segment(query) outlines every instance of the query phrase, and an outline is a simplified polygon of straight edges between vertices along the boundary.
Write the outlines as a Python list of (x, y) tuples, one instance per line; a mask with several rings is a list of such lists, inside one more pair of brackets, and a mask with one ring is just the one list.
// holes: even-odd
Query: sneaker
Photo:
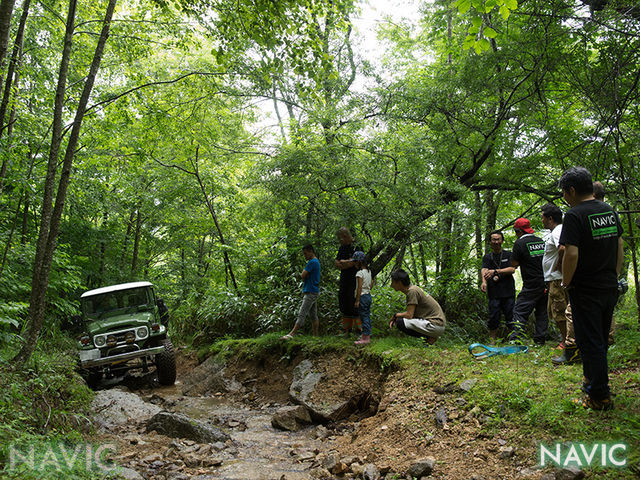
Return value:
[(575, 405), (580, 406), (586, 409), (598, 410), (599, 411), (614, 410), (614, 403), (610, 396), (602, 400), (596, 400), (590, 397), (591, 396), (587, 396), (583, 399), (573, 399), (572, 401)]
[(557, 346), (556, 345), (555, 349), (564, 350), (565, 348), (565, 344), (562, 340), (561, 342), (559, 342)]
[(365, 345), (370, 343), (370, 335), (361, 335), (361, 336), (358, 340), (354, 342), (354, 345)]
[(576, 347), (565, 347), (560, 356), (551, 359), (554, 365), (565, 365), (573, 364), (581, 362), (580, 350)]

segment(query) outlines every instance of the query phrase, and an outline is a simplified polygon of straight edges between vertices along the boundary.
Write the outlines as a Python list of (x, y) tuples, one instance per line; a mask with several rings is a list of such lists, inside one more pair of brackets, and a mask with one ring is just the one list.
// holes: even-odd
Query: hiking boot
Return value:
[(564, 350), (565, 348), (565, 343), (562, 341), (554, 348), (560, 350)]
[(361, 336), (358, 340), (354, 342), (354, 345), (365, 345), (370, 343), (370, 335), (361, 335)]
[(587, 396), (583, 399), (573, 399), (572, 402), (576, 405), (582, 406), (583, 408), (601, 411), (612, 410), (614, 409), (614, 403), (610, 396), (601, 400), (596, 400), (589, 396)]
[(573, 364), (581, 362), (581, 359), (579, 349), (576, 347), (566, 347), (562, 352), (560, 356), (551, 359), (554, 365), (565, 365)]

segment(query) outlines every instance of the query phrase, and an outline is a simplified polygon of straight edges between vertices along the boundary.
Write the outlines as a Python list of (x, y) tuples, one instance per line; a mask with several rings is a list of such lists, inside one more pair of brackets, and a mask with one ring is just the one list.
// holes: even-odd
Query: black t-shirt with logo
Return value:
[[(346, 269), (340, 271), (340, 286), (345, 287), (356, 286), (356, 276), (357, 270), (355, 266), (353, 266)], [(356, 248), (352, 243), (347, 245), (341, 245), (338, 250), (336, 260), (348, 260), (352, 258)]]
[[(515, 296), (515, 284), (513, 275), (507, 274), (499, 275), (499, 281), (494, 281), (492, 277), (486, 281), (487, 285), (487, 293), (489, 298), (506, 298)], [(488, 253), (483, 256), (482, 268), (493, 270), (511, 267), (511, 263), (512, 251), (504, 250), (499, 253)]]
[(523, 281), (523, 287), (529, 289), (544, 287), (544, 277), (542, 265), (542, 260), (545, 248), (545, 244), (543, 240), (532, 234), (525, 234), (514, 243), (512, 256), (512, 260), (518, 262), (520, 267)]
[(579, 204), (567, 211), (564, 218), (560, 244), (577, 246), (579, 251), (577, 268), (570, 284), (574, 287), (599, 290), (617, 288), (617, 272), (618, 238), (622, 235), (623, 231), (618, 215), (608, 203), (595, 200), (589, 200)]

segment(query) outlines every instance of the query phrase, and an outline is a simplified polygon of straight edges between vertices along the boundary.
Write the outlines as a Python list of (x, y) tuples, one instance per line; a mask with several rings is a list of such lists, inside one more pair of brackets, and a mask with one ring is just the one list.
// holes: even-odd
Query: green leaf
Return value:
[(473, 17), (472, 19), (472, 23), (473, 27), (477, 27), (479, 28), (482, 24), (482, 19), (479, 17)]
[(467, 35), (463, 43), (463, 49), (466, 50), (470, 49), (475, 43), (475, 36), (471, 35)]
[(496, 38), (497, 34), (497, 32), (493, 29), (490, 27), (485, 27), (483, 31), (484, 36), (488, 38)]
[(497, 4), (497, 1), (495, 0), (487, 0), (485, 3), (485, 13), (489, 13)]
[(19, 322), (12, 318), (4, 317), (0, 317), (0, 324), (11, 325), (15, 327), (19, 327)]
[(488, 51), (491, 47), (490, 42), (485, 38), (481, 38), (477, 43), (483, 51)]
[(500, 13), (504, 20), (507, 20), (510, 15), (510, 10), (506, 7), (503, 5), (502, 5), (499, 10)]
[(475, 33), (476, 35), (479, 31), (480, 29), (479, 25), (478, 27), (473, 26), (469, 28), (468, 33), (469, 35), (473, 34), (475, 38)]
[(458, 5), (458, 9), (460, 14), (465, 14), (470, 9), (471, 5), (471, 0), (461, 0)]
[(510, 10), (514, 10), (518, 8), (518, 4), (517, 0), (505, 0), (505, 6), (509, 8)]

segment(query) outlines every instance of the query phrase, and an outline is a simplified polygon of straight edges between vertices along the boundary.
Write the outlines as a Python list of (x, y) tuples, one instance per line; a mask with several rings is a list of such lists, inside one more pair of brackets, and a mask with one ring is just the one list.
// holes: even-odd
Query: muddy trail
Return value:
[(115, 444), (117, 452), (112, 460), (122, 467), (120, 477), (132, 479), (176, 480), (188, 479), (289, 480), (320, 478), (402, 479), (423, 478), (465, 480), (500, 479), (579, 479), (581, 474), (567, 471), (546, 472), (536, 468), (535, 439), (517, 438), (517, 431), (491, 436), (481, 427), (491, 413), (465, 407), (459, 386), (441, 391), (425, 390), (422, 385), (407, 378), (406, 373), (382, 368), (375, 360), (336, 353), (313, 357), (244, 359), (233, 357), (222, 362), (211, 357), (199, 365), (193, 357), (181, 352), (178, 356), (178, 380), (173, 387), (161, 387), (154, 380), (154, 373), (127, 378), (115, 386), (103, 385), (96, 395), (94, 410), (99, 442)]

